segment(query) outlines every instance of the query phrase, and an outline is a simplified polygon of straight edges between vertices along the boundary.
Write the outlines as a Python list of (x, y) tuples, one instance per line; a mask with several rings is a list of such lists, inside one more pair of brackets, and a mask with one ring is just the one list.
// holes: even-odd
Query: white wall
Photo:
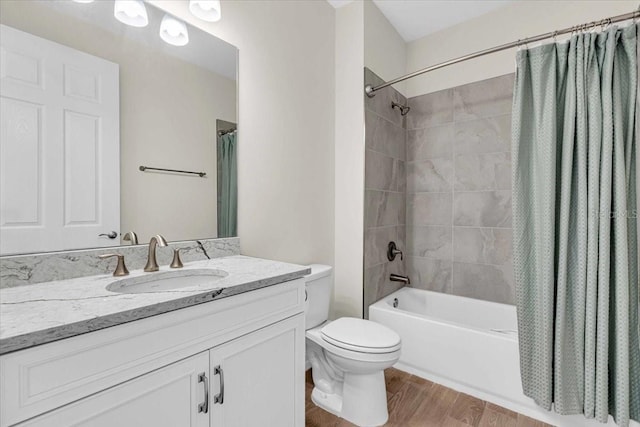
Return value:
[[(364, 8), (364, 60), (365, 66), (369, 68), (384, 80), (387, 81), (406, 74), (406, 44), (402, 38), (391, 24), (374, 3), (370, 0), (366, 0), (363, 2)], [(406, 95), (406, 82), (402, 82), (392, 86), (404, 95)]]
[(189, 13), (187, 0), (151, 0), (150, 2), (200, 28), (217, 36), (239, 48), (239, 158), (238, 169), (239, 191), (239, 233), (242, 254), (300, 263), (322, 263), (333, 265), (334, 259), (334, 121), (335, 103), (334, 35), (335, 11), (326, 1), (222, 1), (222, 19), (216, 23), (208, 23), (198, 20)]
[(364, 222), (364, 161), (365, 157), (364, 130), (364, 99), (363, 95), (364, 75), (364, 11), (362, 2), (354, 2), (336, 10), (335, 39), (336, 59), (335, 74), (336, 78), (335, 117), (335, 277), (333, 317), (349, 316), (362, 317), (363, 299), (363, 244)]
[[(638, 2), (634, 0), (614, 1), (530, 1), (515, 1), (504, 7), (468, 21), (407, 44), (407, 73), (435, 64), (481, 50), (544, 33), (632, 11), (638, 7)], [(515, 48), (451, 66), (408, 80), (406, 86), (407, 96), (411, 97), (510, 73), (515, 71)]]

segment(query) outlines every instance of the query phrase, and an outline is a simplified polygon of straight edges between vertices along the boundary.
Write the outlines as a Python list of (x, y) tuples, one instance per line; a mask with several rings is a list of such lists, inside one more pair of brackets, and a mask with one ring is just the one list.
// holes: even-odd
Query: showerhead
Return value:
[(403, 116), (407, 115), (410, 110), (410, 107), (408, 106), (404, 106), (394, 101), (392, 103), (392, 108), (395, 109), (395, 108), (399, 109), (402, 116)]

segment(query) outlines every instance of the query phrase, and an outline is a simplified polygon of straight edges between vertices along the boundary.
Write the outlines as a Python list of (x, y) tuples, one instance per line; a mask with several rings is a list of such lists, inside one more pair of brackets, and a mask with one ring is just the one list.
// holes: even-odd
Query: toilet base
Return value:
[(329, 394), (322, 391), (316, 387), (314, 387), (311, 396), (312, 401), (315, 405), (336, 416), (341, 417), (342, 405), (342, 397), (336, 394)]
[(328, 394), (314, 387), (311, 397), (314, 404), (331, 413), (361, 427), (378, 426), (385, 424), (388, 420), (387, 402), (384, 375), (382, 371), (369, 374), (355, 374), (345, 373), (343, 387), (343, 393), (344, 397), (337, 394)]

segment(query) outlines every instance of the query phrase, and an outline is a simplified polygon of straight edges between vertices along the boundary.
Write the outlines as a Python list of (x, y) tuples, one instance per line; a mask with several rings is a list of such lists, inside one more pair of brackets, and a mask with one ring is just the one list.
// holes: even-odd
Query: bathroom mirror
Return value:
[(237, 48), (173, 17), (147, 3), (75, 0), (45, 1), (21, 0), (0, 1), (1, 58), (0, 255), (6, 255), (124, 245), (126, 232), (135, 231), (141, 245), (158, 233), (173, 241), (235, 236), (237, 228), (236, 210), (237, 198), (236, 161), (237, 143)]

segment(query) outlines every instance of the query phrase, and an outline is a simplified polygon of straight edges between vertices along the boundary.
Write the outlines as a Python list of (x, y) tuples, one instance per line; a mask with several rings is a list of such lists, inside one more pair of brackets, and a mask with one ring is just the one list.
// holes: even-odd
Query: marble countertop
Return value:
[[(186, 307), (227, 297), (303, 277), (310, 272), (309, 267), (237, 255), (185, 264), (184, 270), (210, 268), (228, 272), (227, 276), (204, 285), (158, 292), (138, 293), (118, 293), (107, 290), (107, 285), (119, 279), (109, 274), (28, 285), (0, 290), (0, 354), (7, 353), (109, 327)], [(131, 278), (157, 273), (145, 273), (141, 270), (135, 270), (126, 278)], [(160, 272), (172, 270), (165, 266), (160, 268)]]

